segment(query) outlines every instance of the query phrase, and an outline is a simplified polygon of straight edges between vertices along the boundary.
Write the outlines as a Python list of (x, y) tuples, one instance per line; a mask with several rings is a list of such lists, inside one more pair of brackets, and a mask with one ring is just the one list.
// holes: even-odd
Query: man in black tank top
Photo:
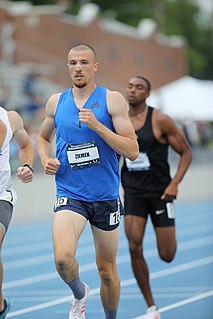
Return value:
[[(138, 139), (139, 149), (139, 156), (134, 162), (124, 159), (121, 174), (121, 180), (124, 191), (125, 223), (125, 230), (129, 243), (129, 247), (133, 271), (139, 286), (147, 304), (148, 310), (145, 319), (160, 319), (160, 313), (157, 308), (152, 295), (149, 280), (149, 273), (147, 265), (143, 255), (143, 240), (148, 216), (150, 215), (151, 220), (155, 230), (159, 255), (161, 259), (167, 262), (171, 262), (174, 258), (176, 250), (175, 221), (173, 201), (177, 197), (179, 184), (183, 178), (189, 166), (192, 159), (192, 153), (189, 145), (182, 131), (177, 128), (173, 120), (168, 116), (157, 109), (152, 108), (146, 104), (146, 99), (150, 96), (151, 84), (146, 78), (139, 76), (130, 78), (127, 89), (127, 97), (129, 104), (129, 115)], [(175, 175), (171, 179), (168, 158), (168, 149), (170, 145), (180, 157), (179, 164)]]

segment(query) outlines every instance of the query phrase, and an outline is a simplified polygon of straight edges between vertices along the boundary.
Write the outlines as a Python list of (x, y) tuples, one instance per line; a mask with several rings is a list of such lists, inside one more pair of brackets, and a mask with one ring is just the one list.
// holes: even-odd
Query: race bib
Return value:
[(120, 223), (120, 213), (118, 210), (117, 212), (111, 213), (110, 216), (110, 223), (111, 227), (113, 225), (115, 225)]
[(56, 207), (67, 205), (68, 199), (69, 198), (64, 197), (60, 197), (58, 198), (57, 199), (55, 204), (55, 208)]
[(167, 214), (169, 219), (175, 219), (174, 204), (175, 203), (169, 202), (166, 203), (167, 210)]
[(120, 223), (121, 216), (120, 218), (120, 201), (119, 198), (117, 201), (118, 209), (117, 211), (110, 214), (110, 218), (109, 225), (112, 225), (110, 226), (115, 225)]
[(147, 154), (145, 153), (140, 152), (139, 155), (136, 160), (132, 161), (126, 158), (125, 157), (126, 163), (126, 164), (128, 171), (140, 171), (149, 170), (150, 168), (150, 162)]
[(67, 155), (68, 159), (71, 169), (76, 169), (85, 168), (90, 166), (99, 164), (100, 162), (100, 158), (99, 154), (98, 149), (94, 141), (90, 141), (85, 143), (77, 144), (67, 145)]

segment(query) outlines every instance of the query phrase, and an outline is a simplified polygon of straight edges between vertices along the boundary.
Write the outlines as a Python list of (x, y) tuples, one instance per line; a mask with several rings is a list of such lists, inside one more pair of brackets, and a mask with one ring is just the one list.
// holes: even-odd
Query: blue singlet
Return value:
[[(57, 107), (55, 116), (56, 138), (56, 156), (61, 163), (61, 165), (56, 175), (57, 197), (66, 197), (89, 202), (94, 201), (102, 201), (116, 199), (119, 197), (119, 170), (117, 154), (97, 133), (89, 128), (83, 123), (79, 124), (79, 111), (73, 99), (72, 88), (62, 92)], [(92, 93), (83, 107), (92, 110), (98, 121), (114, 132), (115, 132), (111, 118), (108, 112), (106, 101), (106, 88), (97, 86), (93, 93)]]

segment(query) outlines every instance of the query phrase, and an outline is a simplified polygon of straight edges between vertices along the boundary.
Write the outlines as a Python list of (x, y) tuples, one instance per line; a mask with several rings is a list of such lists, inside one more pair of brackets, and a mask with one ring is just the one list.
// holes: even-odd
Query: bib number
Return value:
[(121, 216), (120, 218), (120, 201), (118, 198), (117, 203), (118, 210), (117, 211), (110, 214), (110, 219), (109, 224), (112, 225), (110, 226), (115, 225), (120, 223)]
[(114, 212), (110, 214), (110, 225), (115, 225), (119, 223), (120, 221), (120, 211), (116, 211), (118, 212)]
[(132, 161), (126, 158), (125, 157), (126, 164), (128, 171), (140, 171), (149, 170), (150, 168), (150, 162), (147, 154), (145, 153), (140, 152), (139, 155), (136, 160)]
[(100, 163), (100, 158), (99, 154), (98, 149), (94, 141), (90, 141), (85, 143), (77, 144), (67, 145), (67, 155), (68, 159), (71, 169), (77, 169), (89, 167), (93, 165), (96, 165)]
[(167, 210), (167, 214), (169, 219), (175, 219), (174, 204), (175, 203), (167, 202), (166, 204)]
[(67, 205), (68, 199), (69, 198), (64, 197), (60, 197), (58, 198), (57, 199), (55, 204), (55, 208), (56, 207)]

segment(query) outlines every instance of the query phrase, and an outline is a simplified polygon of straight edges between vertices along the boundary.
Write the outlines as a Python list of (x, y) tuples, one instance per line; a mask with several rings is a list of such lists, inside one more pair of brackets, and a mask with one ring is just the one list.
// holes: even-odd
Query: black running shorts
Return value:
[(80, 214), (86, 218), (93, 225), (98, 228), (103, 230), (110, 231), (115, 229), (119, 226), (120, 222), (120, 216), (125, 214), (120, 199), (104, 201), (86, 202), (64, 197), (59, 197), (54, 206), (54, 213), (63, 210), (69, 210)]
[(150, 216), (154, 227), (165, 227), (174, 226), (175, 224), (174, 205), (173, 200), (168, 202), (159, 198), (144, 198), (140, 196), (136, 195), (137, 196), (129, 195), (125, 195), (124, 200), (124, 204), (125, 214), (128, 215), (133, 215), (142, 217), (146, 219), (147, 219), (150, 214)]

